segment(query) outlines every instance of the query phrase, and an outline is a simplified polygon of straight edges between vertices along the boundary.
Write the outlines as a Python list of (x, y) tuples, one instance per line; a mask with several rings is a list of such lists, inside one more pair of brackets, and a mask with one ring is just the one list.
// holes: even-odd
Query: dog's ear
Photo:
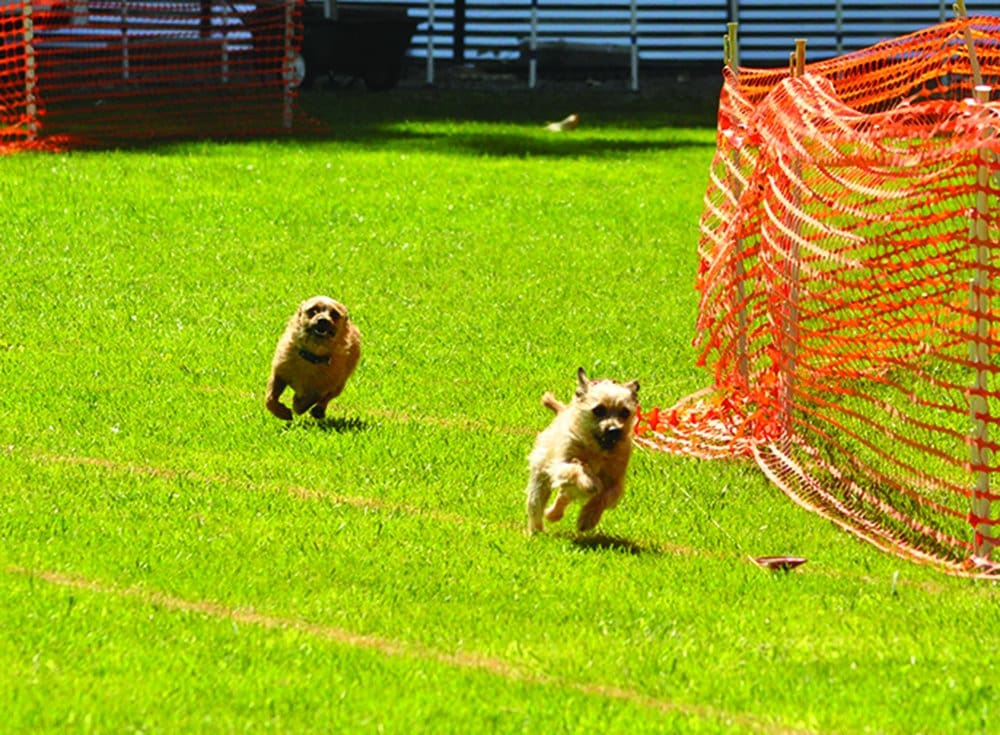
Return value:
[(638, 380), (634, 380), (622, 386), (631, 391), (633, 398), (636, 398), (639, 391), (640, 386)]
[(579, 367), (577, 372), (578, 386), (577, 384), (576, 395), (578, 398), (582, 398), (586, 393), (590, 385), (590, 381), (587, 376), (583, 367)]

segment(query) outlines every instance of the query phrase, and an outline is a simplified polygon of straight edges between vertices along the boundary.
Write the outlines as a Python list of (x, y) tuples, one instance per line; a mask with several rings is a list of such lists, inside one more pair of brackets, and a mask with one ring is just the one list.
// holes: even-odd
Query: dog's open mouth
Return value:
[(318, 338), (327, 338), (334, 335), (336, 330), (332, 321), (326, 319), (322, 319), (309, 326), (309, 333)]

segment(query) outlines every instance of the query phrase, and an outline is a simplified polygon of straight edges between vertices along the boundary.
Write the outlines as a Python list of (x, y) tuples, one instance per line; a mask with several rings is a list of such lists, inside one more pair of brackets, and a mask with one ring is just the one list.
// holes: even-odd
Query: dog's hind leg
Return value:
[(532, 472), (528, 483), (526, 503), (528, 519), (528, 526), (527, 530), (529, 534), (535, 534), (544, 531), (544, 509), (549, 499), (552, 489), (547, 477), (538, 472)]

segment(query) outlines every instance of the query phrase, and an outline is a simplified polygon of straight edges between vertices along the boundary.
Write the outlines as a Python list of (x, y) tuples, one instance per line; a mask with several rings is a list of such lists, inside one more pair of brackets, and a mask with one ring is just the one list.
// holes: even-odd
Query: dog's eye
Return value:
[(630, 416), (630, 411), (627, 409), (621, 409), (619, 412), (619, 418), (622, 420), (627, 420)]
[(320, 306), (314, 306), (307, 309), (306, 314), (310, 317), (315, 316), (320, 310)]
[(592, 410), (593, 415), (598, 419), (602, 419), (606, 418), (608, 414), (608, 410), (605, 406), (601, 405), (596, 405)]

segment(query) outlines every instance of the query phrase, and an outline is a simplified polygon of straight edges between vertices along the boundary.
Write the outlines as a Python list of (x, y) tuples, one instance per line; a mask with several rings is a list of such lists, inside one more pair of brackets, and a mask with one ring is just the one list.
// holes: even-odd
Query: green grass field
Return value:
[[(429, 733), (994, 733), (1000, 724), (995, 644), (1000, 618), (996, 586), (956, 579), (882, 555), (791, 504), (748, 463), (709, 463), (641, 450), (634, 455), (624, 500), (589, 537), (576, 537), (570, 517), (541, 538), (523, 534), (527, 452), (549, 417), (538, 401), (545, 389), (569, 397), (578, 365), (597, 376), (640, 380), (644, 406), (667, 406), (710, 380), (692, 365), (697, 228), (715, 132), (656, 97), (513, 98), (402, 91), (388, 95), (332, 94), (311, 101), (333, 132), (312, 140), (177, 144), (132, 151), (18, 155), (0, 159), (2, 253), (0, 347), (0, 731), (12, 733), (346, 732)], [(325, 422), (280, 423), (264, 410), (263, 393), (274, 343), (299, 300), (320, 292), (347, 303), (365, 341), (361, 366)], [(771, 553), (804, 555), (810, 562), (791, 574), (769, 574), (747, 560)], [(541, 125), (574, 110), (585, 122), (572, 135), (552, 136)]]

